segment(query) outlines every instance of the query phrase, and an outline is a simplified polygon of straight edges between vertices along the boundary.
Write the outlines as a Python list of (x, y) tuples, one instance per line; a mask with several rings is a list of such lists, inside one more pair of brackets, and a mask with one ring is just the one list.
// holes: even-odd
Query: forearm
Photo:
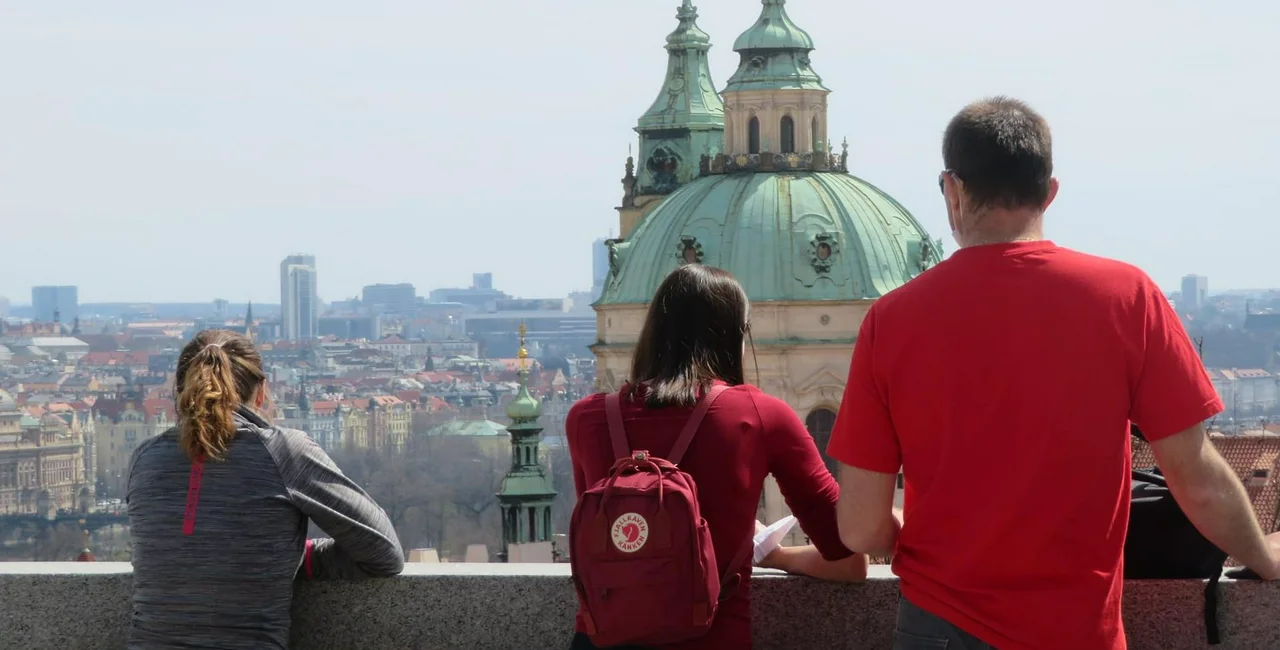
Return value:
[(1169, 486), (1176, 500), (1189, 519), (1205, 537), (1238, 561), (1267, 578), (1276, 578), (1273, 551), (1269, 548), (1243, 485), (1221, 456), (1214, 454), (1206, 457), (1197, 471), (1188, 476), (1167, 476)]
[(334, 540), (320, 539), (308, 540), (307, 554), (300, 569), (300, 577), (313, 580), (338, 579), (353, 579), (387, 577), (399, 574), (403, 568), (403, 554), (398, 542), (394, 539), (384, 539), (379, 543), (367, 545), (361, 550), (360, 557), (355, 557)]
[(826, 560), (814, 545), (794, 547), (780, 547), (770, 554), (761, 565), (766, 568), (772, 568), (795, 574), (804, 575), (824, 580), (835, 581), (860, 581), (866, 579), (868, 560), (865, 555), (857, 554), (838, 560)]

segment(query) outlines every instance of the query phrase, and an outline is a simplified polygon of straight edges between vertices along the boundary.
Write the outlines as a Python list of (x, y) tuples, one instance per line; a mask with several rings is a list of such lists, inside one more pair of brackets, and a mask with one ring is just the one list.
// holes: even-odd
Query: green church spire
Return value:
[(811, 66), (810, 53), (815, 49), (812, 38), (790, 18), (785, 8), (786, 0), (762, 0), (762, 11), (755, 24), (735, 40), (734, 50), (741, 55), (739, 68), (729, 81), (724, 92), (759, 90), (828, 90)]
[(698, 176), (701, 156), (719, 150), (724, 130), (724, 104), (714, 85), (708, 62), (711, 39), (697, 24), (698, 13), (691, 0), (684, 0), (677, 13), (678, 26), (667, 38), (668, 66), (662, 89), (650, 108), (639, 120), (636, 129), (640, 136), (640, 171), (638, 193), (644, 195), (667, 194)]
[(526, 365), (528, 354), (525, 344), (526, 327), (520, 324), (520, 357), (519, 386), (516, 398), (509, 403), (506, 410), (510, 423), (507, 429), (511, 437), (511, 466), (497, 494), (501, 507), (503, 532), (503, 556), (509, 558), (509, 545), (539, 542), (548, 542), (552, 539), (551, 524), (551, 506), (556, 494), (551, 479), (539, 462), (539, 448), (543, 428), (538, 421), (541, 413), (540, 403), (528, 390), (529, 370)]

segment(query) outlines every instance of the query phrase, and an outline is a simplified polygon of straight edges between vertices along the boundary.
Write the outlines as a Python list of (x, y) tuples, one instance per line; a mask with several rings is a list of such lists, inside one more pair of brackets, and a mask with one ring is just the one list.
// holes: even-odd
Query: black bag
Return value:
[[(1215, 645), (1220, 642), (1217, 614), (1219, 583), (1228, 555), (1207, 539), (1194, 527), (1175, 500), (1158, 468), (1134, 469), (1132, 473), (1131, 509), (1124, 551), (1124, 579), (1206, 579), (1204, 619), (1209, 644)], [(1146, 440), (1134, 425), (1130, 431), (1135, 437)]]

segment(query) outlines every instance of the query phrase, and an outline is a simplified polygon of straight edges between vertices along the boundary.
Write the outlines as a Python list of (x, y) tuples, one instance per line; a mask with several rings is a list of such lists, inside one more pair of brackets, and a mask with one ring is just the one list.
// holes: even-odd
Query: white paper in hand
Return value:
[(755, 535), (753, 540), (754, 546), (753, 563), (757, 565), (780, 545), (783, 539), (796, 524), (795, 516), (789, 515), (765, 528)]

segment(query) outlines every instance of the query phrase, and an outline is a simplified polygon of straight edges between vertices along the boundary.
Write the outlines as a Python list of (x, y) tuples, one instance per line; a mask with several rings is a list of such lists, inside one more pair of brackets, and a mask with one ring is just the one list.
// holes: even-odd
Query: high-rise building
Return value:
[(473, 283), (472, 287), (475, 289), (488, 290), (493, 290), (493, 274), (490, 272), (485, 272), (483, 273), (473, 273)]
[(1206, 305), (1208, 287), (1207, 282), (1207, 276), (1187, 275), (1182, 280), (1181, 298), (1178, 304), (1179, 310), (1184, 313), (1194, 313), (1199, 311)]
[(35, 314), (35, 319), (39, 322), (51, 322), (56, 321), (66, 323), (72, 322), (78, 315), (78, 290), (76, 286), (37, 286), (32, 288), (32, 303)]
[(317, 273), (314, 255), (290, 255), (281, 262), (281, 286), (282, 338), (289, 340), (303, 340), (318, 338), (318, 310)]
[(405, 315), (413, 313), (416, 309), (417, 303), (416, 291), (414, 285), (407, 283), (381, 284), (370, 285), (363, 288), (361, 301), (363, 306), (378, 314), (392, 314)]
[(0, 296), (0, 320), (7, 318), (9, 314), (10, 303), (8, 299), (4, 297)]
[(381, 338), (381, 327), (378, 315), (369, 316), (330, 316), (319, 319), (319, 336), (334, 336), (344, 340), (354, 340), (363, 339), (372, 341)]
[(592, 252), (592, 293), (593, 299), (599, 297), (607, 280), (609, 272), (609, 253), (607, 243), (607, 239), (602, 238), (597, 240), (593, 243)]

